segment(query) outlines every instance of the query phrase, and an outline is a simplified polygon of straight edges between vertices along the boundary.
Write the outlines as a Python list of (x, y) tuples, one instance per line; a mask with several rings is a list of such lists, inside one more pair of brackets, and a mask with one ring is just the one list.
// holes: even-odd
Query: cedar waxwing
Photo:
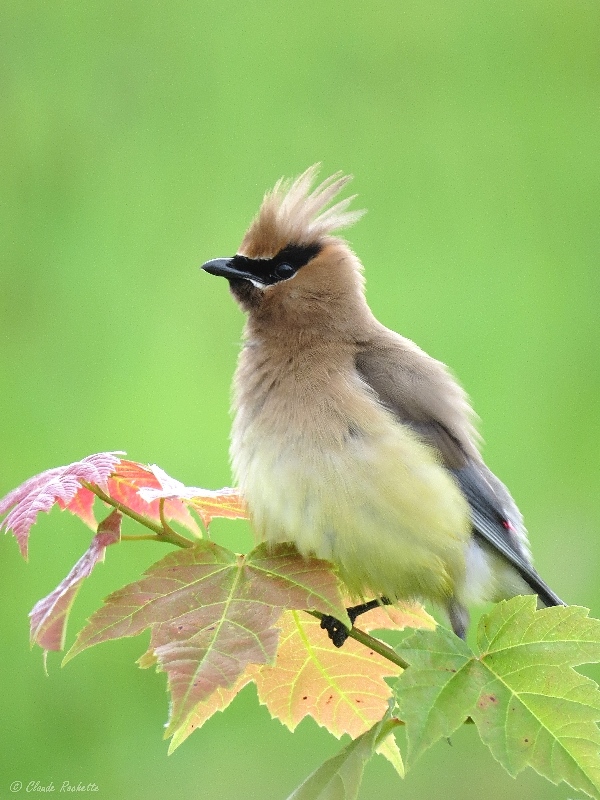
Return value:
[[(347, 210), (353, 196), (326, 207), (351, 178), (337, 173), (310, 191), (318, 169), (314, 165), (292, 183), (281, 181), (265, 196), (258, 214), (246, 233), (236, 256), (211, 260), (202, 266), (209, 274), (227, 277), (233, 296), (248, 315), (243, 348), (234, 380), (234, 418), (230, 450), (235, 477), (248, 506), (254, 530), (261, 541), (294, 543), (300, 553), (332, 561), (351, 595), (362, 600), (374, 594), (378, 600), (351, 608), (351, 619), (376, 603), (410, 599), (431, 600), (445, 609), (456, 634), (465, 638), (469, 618), (467, 606), (474, 602), (495, 601), (534, 591), (545, 606), (564, 604), (534, 571), (521, 514), (504, 484), (483, 464), (468, 398), (446, 367), (412, 342), (378, 323), (365, 300), (361, 263), (345, 241), (331, 234), (354, 223), (364, 212)], [(347, 636), (346, 628), (331, 618), (324, 623), (338, 647)]]

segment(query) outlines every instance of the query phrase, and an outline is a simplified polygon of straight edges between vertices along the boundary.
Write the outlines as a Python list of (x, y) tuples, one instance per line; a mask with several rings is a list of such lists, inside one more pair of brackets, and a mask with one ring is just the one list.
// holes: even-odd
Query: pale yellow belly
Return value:
[(271, 432), (257, 423), (233, 429), (232, 458), (238, 484), (247, 500), (257, 536), (269, 542), (293, 541), (301, 553), (333, 561), (353, 596), (382, 595), (396, 599), (415, 597), (444, 601), (464, 579), (465, 555), (470, 535), (469, 506), (454, 482), (427, 447), (418, 441), (412, 432), (382, 414), (381, 423), (367, 435), (363, 433), (334, 442), (315, 436), (294, 437), (293, 432)]

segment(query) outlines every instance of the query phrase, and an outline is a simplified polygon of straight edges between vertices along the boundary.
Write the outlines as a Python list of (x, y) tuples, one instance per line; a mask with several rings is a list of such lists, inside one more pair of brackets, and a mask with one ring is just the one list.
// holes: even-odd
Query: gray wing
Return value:
[[(482, 539), (511, 564), (546, 606), (565, 605), (543, 580), (531, 564), (529, 554), (519, 538), (519, 530), (513, 521), (517, 516), (522, 531), (521, 515), (505, 487), (487, 468), (482, 462), (478, 464), (471, 462), (459, 470), (451, 470), (470, 505), (473, 530), (476, 537)], [(509, 503), (503, 501), (499, 495), (508, 495)]]
[(505, 486), (483, 463), (477, 445), (476, 433), (471, 421), (473, 414), (465, 394), (442, 363), (431, 358), (410, 341), (386, 330), (382, 337), (359, 347), (356, 358), (356, 368), (361, 378), (377, 395), (381, 403), (404, 424), (412, 428), (423, 441), (437, 451), (446, 469), (453, 475), (469, 504), (474, 535), (506, 559), (546, 605), (565, 605), (541, 578), (532, 566), (521, 514)]

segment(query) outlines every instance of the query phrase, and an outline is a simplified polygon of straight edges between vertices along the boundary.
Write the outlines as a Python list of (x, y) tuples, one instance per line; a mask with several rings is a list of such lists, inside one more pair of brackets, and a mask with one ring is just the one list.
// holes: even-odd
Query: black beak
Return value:
[(219, 258), (210, 260), (203, 264), (201, 268), (209, 273), (209, 274), (228, 278), (235, 277), (241, 277), (238, 270), (233, 267), (232, 263), (233, 259), (229, 258)]
[(209, 261), (202, 265), (202, 269), (212, 275), (223, 277), (230, 279), (238, 279), (255, 280), (255, 277), (248, 271), (242, 270), (235, 266), (234, 258), (218, 258)]

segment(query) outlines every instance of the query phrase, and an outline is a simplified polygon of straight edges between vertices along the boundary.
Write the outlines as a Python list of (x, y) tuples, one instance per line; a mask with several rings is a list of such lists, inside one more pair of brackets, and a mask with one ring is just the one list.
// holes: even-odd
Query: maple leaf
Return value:
[(148, 469), (152, 472), (159, 484), (158, 488), (143, 487), (139, 491), (140, 496), (148, 503), (158, 499), (179, 499), (195, 510), (200, 516), (207, 529), (214, 517), (224, 517), (230, 519), (247, 518), (246, 507), (237, 490), (230, 488), (225, 488), (213, 491), (194, 487), (188, 487), (179, 481), (171, 477), (159, 467), (151, 464)]
[(87, 499), (75, 500), (84, 480), (106, 489), (108, 478), (120, 461), (118, 452), (105, 452), (92, 455), (68, 465), (47, 470), (29, 479), (5, 496), (0, 502), (0, 516), (8, 514), (0, 524), (0, 531), (12, 530), (19, 545), (22, 554), (26, 559), (29, 532), (39, 513), (49, 511), (55, 503), (60, 503), (63, 508), (67, 508), (82, 517), (85, 521), (89, 521), (89, 503)]
[[(375, 651), (350, 638), (346, 640), (343, 650), (332, 646), (319, 621), (310, 616), (289, 610), (281, 617), (282, 629), (276, 664), (255, 669), (254, 677), (260, 702), (267, 706), (271, 716), (277, 718), (292, 731), (305, 716), (310, 716), (339, 739), (344, 733), (356, 738), (382, 718), (388, 708), (392, 692), (384, 678), (397, 676), (402, 669)], [(405, 615), (397, 608), (397, 615), (387, 613), (382, 609), (376, 609), (364, 614), (363, 629), (404, 629), (407, 616), (413, 625), (418, 624), (415, 615)], [(405, 772), (395, 739), (389, 739), (382, 747), (382, 752), (402, 776)], [(423, 625), (428, 627), (433, 620), (424, 612)]]
[(56, 501), (61, 509), (69, 511), (80, 518), (87, 526), (96, 532), (97, 526), (97, 521), (93, 509), (96, 496), (91, 490), (84, 486), (80, 486), (73, 498), (66, 505), (60, 498)]
[[(161, 484), (150, 467), (128, 460), (122, 460), (110, 476), (108, 482), (107, 494), (113, 499), (137, 513), (141, 514), (155, 522), (161, 522), (160, 501), (157, 497), (150, 500), (144, 499), (142, 492), (149, 490), (161, 490)], [(175, 497), (164, 500), (163, 512), (165, 519), (177, 521), (196, 536), (200, 537), (200, 531), (196, 522), (191, 515), (184, 501)]]
[[(382, 677), (398, 674), (399, 669), (390, 662), (352, 639), (347, 640), (342, 651), (332, 648), (318, 621), (311, 617), (287, 610), (281, 619), (282, 630), (275, 667), (249, 665), (233, 688), (219, 690), (197, 705), (184, 726), (175, 733), (169, 747), (170, 753), (217, 711), (223, 711), (245, 685), (254, 681), (259, 688), (259, 698), (272, 715), (293, 731), (304, 716), (313, 716), (317, 722), (339, 738), (343, 734), (358, 735), (382, 716), (391, 693)], [(361, 628), (365, 631), (388, 629), (400, 630), (410, 627), (435, 628), (435, 620), (418, 604), (399, 603), (398, 605), (378, 607), (361, 616)], [(344, 676), (345, 687), (336, 684), (335, 669), (343, 673), (346, 653), (361, 672)], [(397, 749), (391, 741), (386, 745), (384, 754), (400, 773), (402, 769)], [(336, 698), (324, 703), (321, 714), (313, 706), (315, 696), (331, 692)], [(157, 660), (148, 652), (138, 662), (142, 667), (152, 666)], [(335, 711), (341, 702), (348, 705), (343, 716)], [(322, 669), (321, 658), (332, 670)]]
[(593, 681), (575, 672), (571, 667), (584, 663), (600, 661), (600, 621), (589, 618), (587, 609), (573, 606), (536, 609), (536, 598), (528, 595), (501, 602), (480, 620), (477, 637), (480, 655), (474, 654), (465, 642), (440, 627), (435, 633), (420, 631), (414, 634), (398, 649), (411, 665), (401, 676), (396, 685), (396, 696), (400, 714), (406, 724), (409, 763), (440, 738), (450, 736), (469, 716), (474, 721), (481, 737), (498, 760), (513, 777), (528, 765), (556, 784), (563, 781), (593, 797), (600, 798), (600, 692)]
[(338, 738), (346, 733), (355, 738), (381, 719), (388, 707), (391, 691), (383, 678), (397, 676), (402, 671), (399, 667), (351, 638), (347, 639), (343, 648), (333, 648), (326, 632), (321, 629), (319, 620), (291, 610), (281, 618), (282, 627), (276, 665), (262, 668), (255, 677), (259, 699), (271, 713), (293, 731), (304, 716), (312, 716), (316, 722)]
[(32, 644), (37, 644), (45, 650), (63, 650), (67, 620), (79, 589), (84, 579), (89, 576), (97, 563), (104, 560), (105, 551), (108, 546), (120, 541), (121, 513), (114, 511), (98, 526), (98, 531), (85, 554), (81, 557), (63, 581), (46, 597), (38, 601), (30, 613), (30, 639)]
[(371, 610), (359, 617), (358, 626), (367, 633), (376, 630), (403, 630), (407, 628), (413, 628), (435, 630), (437, 625), (433, 617), (427, 613), (423, 606), (418, 603), (399, 602), (393, 605), (383, 605)]
[(201, 541), (192, 547), (170, 554), (149, 569), (141, 580), (113, 593), (90, 619), (66, 657), (65, 662), (89, 646), (111, 639), (136, 635), (147, 628), (151, 629), (151, 647), (160, 669), (166, 672), (172, 699), (171, 713), (166, 735), (171, 735), (184, 725), (198, 703), (205, 700), (218, 688), (233, 686), (248, 664), (272, 663), (276, 652), (279, 632), (277, 624), (284, 610), (310, 608), (348, 620), (336, 580), (328, 562), (302, 558), (290, 544), (268, 549), (263, 543), (246, 556), (238, 556), (210, 541)]
[(40, 511), (48, 511), (56, 504), (76, 515), (87, 525), (95, 531), (97, 526), (93, 508), (96, 495), (89, 483), (101, 488), (105, 502), (109, 499), (120, 505), (124, 511), (128, 510), (162, 525), (163, 520), (176, 520), (199, 539), (202, 533), (190, 512), (191, 508), (198, 514), (206, 528), (214, 517), (247, 518), (245, 506), (237, 490), (226, 488), (215, 491), (186, 486), (168, 475), (157, 466), (145, 466), (136, 462), (118, 458), (124, 453), (112, 452), (92, 455), (66, 466), (50, 469), (29, 479), (0, 500), (0, 516), (7, 515), (0, 525), (0, 530), (13, 531), (23, 555), (26, 559), (29, 532)]
[(399, 719), (389, 718), (389, 714), (362, 735), (352, 741), (338, 754), (325, 762), (306, 779), (288, 798), (288, 800), (357, 800), (365, 765), (370, 759), (391, 737), (390, 735), (395, 727), (400, 724)]
[(255, 671), (260, 668), (255, 665), (248, 665), (245, 670), (231, 688), (219, 687), (206, 699), (197, 703), (185, 724), (179, 727), (173, 734), (168, 750), (170, 754), (185, 741), (189, 735), (199, 728), (211, 717), (216, 713), (224, 711), (244, 687), (253, 681)]

